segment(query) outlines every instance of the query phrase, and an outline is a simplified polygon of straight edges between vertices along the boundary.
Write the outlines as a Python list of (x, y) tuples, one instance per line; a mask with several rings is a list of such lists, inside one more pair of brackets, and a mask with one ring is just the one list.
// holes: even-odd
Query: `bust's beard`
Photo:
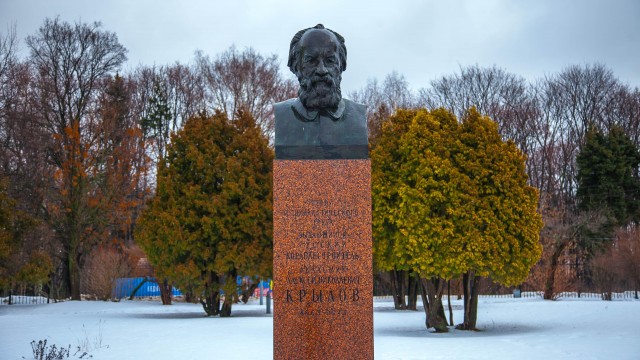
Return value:
[(340, 85), (341, 77), (333, 78), (328, 76), (324, 77), (319, 77), (315, 76), (307, 79), (299, 79), (300, 83), (300, 87), (298, 93), (299, 98), (305, 108), (311, 111), (330, 110), (336, 110), (341, 100), (341, 94)]

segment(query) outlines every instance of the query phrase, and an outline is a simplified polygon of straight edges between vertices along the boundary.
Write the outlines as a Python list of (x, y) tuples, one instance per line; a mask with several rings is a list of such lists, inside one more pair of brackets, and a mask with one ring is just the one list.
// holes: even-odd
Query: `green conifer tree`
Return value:
[(249, 113), (241, 112), (234, 121), (229, 121), (224, 113), (218, 113), (210, 117), (201, 116), (189, 119), (182, 130), (172, 137), (166, 159), (159, 163), (156, 195), (139, 222), (136, 239), (146, 253), (158, 276), (170, 279), (177, 287), (198, 297), (207, 315), (230, 316), (232, 304), (236, 296), (236, 275), (269, 277), (271, 273), (272, 261), (272, 170), (273, 152)]
[(167, 85), (158, 80), (154, 80), (153, 85), (153, 90), (147, 105), (146, 114), (141, 120), (141, 126), (144, 138), (151, 141), (154, 148), (154, 155), (157, 162), (166, 155), (166, 151), (170, 140), (170, 124), (172, 117), (170, 108), (168, 104)]
[(578, 168), (577, 181), (578, 185), (577, 194), (579, 210), (585, 212), (600, 212), (602, 221), (599, 225), (589, 227), (582, 235), (581, 245), (590, 253), (607, 239), (612, 239), (615, 227), (623, 226), (640, 221), (640, 177), (639, 173), (640, 159), (640, 152), (621, 128), (615, 126), (606, 134), (594, 128), (589, 129), (586, 135), (585, 144), (575, 160)]

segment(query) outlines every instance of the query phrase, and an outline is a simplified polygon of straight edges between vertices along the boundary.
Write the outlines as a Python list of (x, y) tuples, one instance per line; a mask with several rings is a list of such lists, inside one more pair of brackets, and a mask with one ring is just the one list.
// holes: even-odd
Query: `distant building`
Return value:
[(135, 267), (132, 272), (131, 276), (134, 277), (153, 277), (154, 273), (152, 265), (151, 265), (146, 257), (141, 257), (138, 261)]

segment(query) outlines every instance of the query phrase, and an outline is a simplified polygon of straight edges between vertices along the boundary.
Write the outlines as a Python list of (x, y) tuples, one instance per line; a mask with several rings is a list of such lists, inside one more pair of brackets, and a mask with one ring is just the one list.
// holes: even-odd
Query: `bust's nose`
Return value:
[(319, 61), (319, 63), (317, 67), (316, 68), (316, 74), (322, 76), (326, 75), (328, 72), (328, 71), (324, 64), (324, 61)]

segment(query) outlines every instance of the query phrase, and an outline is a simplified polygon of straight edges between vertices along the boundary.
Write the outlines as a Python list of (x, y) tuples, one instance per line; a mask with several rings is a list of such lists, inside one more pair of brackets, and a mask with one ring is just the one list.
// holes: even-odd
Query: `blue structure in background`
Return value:
[[(238, 286), (240, 286), (243, 284), (243, 280), (246, 282), (253, 282), (253, 281), (250, 277), (246, 276), (245, 277), (241, 276), (237, 276), (237, 277), (236, 281)], [(269, 289), (270, 279), (268, 279), (262, 281), (263, 289)], [(258, 289), (260, 286), (260, 282), (257, 283)]]
[[(121, 278), (116, 280), (116, 284), (113, 290), (115, 298), (126, 298), (130, 297), (135, 288), (145, 281), (145, 277), (139, 277), (137, 278)], [(154, 278), (146, 278), (146, 282), (137, 290), (134, 296), (137, 297), (149, 297), (160, 296), (159, 286)], [(248, 277), (237, 276), (237, 285), (241, 286), (244, 282), (252, 280)], [(262, 288), (269, 290), (270, 280), (262, 281)], [(183, 295), (180, 290), (173, 287), (173, 296), (179, 296)], [(258, 282), (258, 288), (260, 288), (260, 284)]]
[[(116, 298), (122, 298), (129, 297), (135, 288), (146, 280), (142, 276), (137, 278), (121, 278), (116, 280), (116, 285), (114, 291)], [(159, 284), (154, 279), (149, 279), (136, 291), (135, 297), (147, 297), (160, 296)], [(179, 296), (183, 294), (177, 288), (172, 288), (173, 296)]]
[[(270, 280), (265, 280), (263, 281), (262, 282), (262, 288), (265, 289), (269, 289), (270, 285)], [(260, 283), (258, 283), (258, 288), (260, 288)]]

